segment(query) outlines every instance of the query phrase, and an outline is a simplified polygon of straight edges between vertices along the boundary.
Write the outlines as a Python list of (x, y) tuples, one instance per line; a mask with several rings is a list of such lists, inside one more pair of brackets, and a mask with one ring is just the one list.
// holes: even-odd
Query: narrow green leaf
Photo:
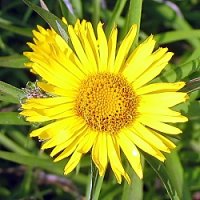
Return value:
[(181, 200), (191, 200), (191, 196), (189, 192), (189, 190), (184, 181), (184, 174), (182, 166), (179, 159), (178, 155), (176, 151), (174, 151), (169, 154), (166, 154), (166, 158), (165, 165), (168, 176), (173, 186), (176, 190)]
[(98, 200), (99, 198), (100, 193), (102, 186), (104, 178), (104, 174), (103, 176), (98, 176), (98, 177), (95, 189), (93, 198), (91, 199), (94, 200)]
[(141, 14), (142, 10), (142, 0), (131, 0), (130, 2), (128, 14), (126, 18), (125, 26), (123, 30), (123, 38), (127, 32), (128, 32), (130, 28), (133, 24), (137, 24), (137, 33), (133, 44), (132, 47), (133, 48), (137, 45), (138, 41), (138, 40), (140, 29)]
[[(57, 163), (53, 162), (51, 158), (44, 158), (44, 154), (43, 157), (32, 155), (24, 155), (16, 153), (13, 153), (5, 151), (0, 151), (0, 158), (6, 160), (23, 165), (25, 165), (34, 168), (39, 168), (55, 174), (61, 175), (62, 177), (64, 170), (63, 172), (64, 167), (66, 164), (66, 160), (61, 161)], [(85, 185), (87, 180), (87, 176), (84, 175), (80, 173), (79, 172), (78, 176), (74, 176), (74, 174), (70, 175), (72, 176), (69, 175), (70, 179), (71, 179), (81, 184), (83, 184)]]
[(40, 158), (40, 157), (32, 155), (23, 155), (21, 154), (8, 152), (4, 151), (0, 151), (0, 158), (3, 159), (14, 162), (20, 164), (26, 165), (32, 167), (36, 167), (41, 168), (54, 173), (59, 174), (63, 174), (63, 171), (64, 165), (60, 163), (54, 163), (49, 159)]
[(115, 5), (114, 9), (111, 16), (110, 17), (105, 30), (106, 35), (109, 36), (110, 33), (112, 29), (116, 23), (121, 14), (121, 12), (122, 12), (127, 1), (128, 0), (118, 0), (116, 4)]
[(24, 119), (18, 114), (20, 113), (14, 112), (0, 112), (0, 124), (5, 125), (31, 125), (28, 122), (24, 121)]
[(102, 200), (110, 200), (117, 199), (115, 198), (121, 196), (122, 192), (122, 188), (121, 185), (119, 185), (108, 183), (110, 184), (103, 185), (104, 187), (102, 188), (101, 197)]
[(90, 180), (87, 185), (86, 198), (89, 200), (98, 200), (99, 198), (100, 192), (102, 185), (104, 177), (104, 175), (100, 177), (99, 174), (98, 170), (92, 161), (93, 160), (90, 160), (91, 164), (90, 173), (91, 171), (90, 176)]
[(56, 21), (57, 26), (59, 30), (59, 32), (63, 39), (68, 43), (69, 38), (66, 32), (62, 27), (63, 26), (59, 26), (61, 25)]
[(19, 55), (15, 55), (11, 56), (6, 56), (0, 57), (0, 67), (4, 67), (17, 68), (24, 68), (24, 63), (28, 61), (28, 60), (25, 56)]
[(9, 138), (14, 141), (19, 145), (25, 147), (25, 149), (29, 150), (30, 151), (31, 151), (36, 148), (36, 142), (29, 137), (30, 136), (23, 133), (25, 132), (22, 132), (16, 129), (8, 131), (6, 133)]
[(63, 0), (59, 0), (60, 7), (62, 12), (62, 16), (64, 16), (67, 20), (69, 24), (74, 24), (76, 22), (77, 18), (75, 15), (75, 13), (73, 12), (74, 11), (69, 9), (73, 9), (71, 4), (67, 5), (70, 7), (67, 7), (67, 6), (64, 2)]
[(12, 140), (5, 135), (6, 134), (0, 133), (0, 144), (10, 150), (16, 153), (18, 153), (24, 155), (29, 155), (30, 153), (26, 150), (17, 144)]
[(198, 48), (197, 46), (194, 50), (194, 51), (188, 53), (190, 53), (189, 57), (186, 58), (188, 59), (184, 60), (184, 63), (187, 63), (197, 58), (198, 56), (199, 58), (200, 46)]
[[(185, 20), (185, 18), (179, 15), (177, 15), (175, 11), (167, 5), (162, 3), (163, 4), (159, 4), (156, 8), (161, 16), (162, 16), (167, 20), (170, 22), (174, 29), (184, 31), (188, 30), (192, 30), (192, 28), (190, 24)], [(191, 38), (188, 38), (188, 42), (196, 48), (198, 48), (200, 46), (200, 42), (199, 39), (193, 37), (189, 37)]]
[(100, 16), (101, 4), (101, 0), (95, 0), (91, 1), (93, 2), (92, 8), (93, 6), (92, 19), (92, 23), (94, 28), (96, 29), (97, 25), (98, 24), (100, 20)]
[(24, 96), (24, 95), (23, 91), (13, 86), (2, 81), (0, 81), (0, 94), (4, 94), (8, 95), (18, 102), (19, 103), (21, 98), (25, 97)]
[(131, 184), (129, 184), (126, 182), (125, 181), (122, 195), (122, 200), (132, 199), (137, 200), (142, 200), (143, 198), (143, 180), (141, 180), (133, 170), (131, 166), (129, 164), (126, 170), (129, 175), (131, 179)]
[(32, 33), (30, 28), (19, 27), (8, 23), (7, 21), (5, 24), (5, 21), (1, 19), (0, 22), (0, 28), (5, 30), (9, 30), (7, 31), (11, 32), (24, 36), (28, 37), (32, 37)]
[(19, 187), (20, 193), (21, 195), (25, 196), (29, 195), (32, 189), (32, 180), (34, 172), (32, 168), (30, 166), (27, 171), (26, 169), (22, 182), (20, 184), (20, 189)]
[(20, 102), (15, 98), (14, 98), (11, 96), (4, 93), (0, 92), (0, 101), (12, 103), (17, 104)]
[(81, 0), (78, 0), (74, 1), (70, 1), (71, 4), (75, 15), (77, 18), (82, 19), (84, 18), (83, 13), (83, 4), (85, 4), (85, 2)]
[(190, 37), (195, 38), (200, 38), (200, 30), (198, 29), (195, 30), (191, 29), (191, 30), (175, 31), (166, 32), (155, 35), (155, 39), (159, 44), (163, 44), (175, 42), (182, 40), (188, 40), (192, 38)]
[[(23, 24), (27, 24), (29, 19), (31, 18), (31, 13), (32, 15), (33, 11), (29, 6), (24, 13), (24, 15), (22, 21)], [(33, 3), (35, 4), (39, 2), (39, 0), (32, 0), (32, 4)]]
[(158, 160), (149, 155), (145, 153), (144, 154), (145, 160), (147, 161), (157, 174), (163, 183), (166, 190), (171, 200), (182, 200), (180, 196), (178, 194), (176, 186), (177, 185), (173, 185), (173, 183), (170, 179), (166, 168), (165, 165)]
[(24, 2), (25, 3), (36, 12), (53, 28), (59, 35), (60, 33), (60, 31), (58, 26), (57, 25), (58, 22), (60, 26), (61, 26), (63, 30), (65, 30), (67, 35), (68, 35), (67, 30), (67, 25), (59, 18), (53, 14), (32, 3), (28, 0), (23, 0)]

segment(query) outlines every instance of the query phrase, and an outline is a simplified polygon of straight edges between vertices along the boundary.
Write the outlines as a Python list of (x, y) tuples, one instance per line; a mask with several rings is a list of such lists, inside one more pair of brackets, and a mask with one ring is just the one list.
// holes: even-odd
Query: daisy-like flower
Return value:
[(181, 133), (181, 130), (171, 125), (171, 123), (184, 122), (188, 119), (170, 108), (188, 99), (186, 93), (178, 92), (185, 84), (184, 82), (168, 83), (148, 83), (153, 79), (161, 72), (173, 55), (167, 48), (160, 48), (153, 52), (155, 41), (152, 36), (149, 37), (130, 53), (130, 49), (135, 37), (137, 28), (134, 24), (118, 47), (117, 40), (118, 30), (114, 26), (108, 39), (107, 39), (104, 32), (102, 22), (97, 25), (97, 37), (96, 37), (91, 23), (84, 20), (80, 23), (79, 19), (74, 26), (68, 24), (68, 29), (70, 45), (58, 34), (53, 29), (44, 29), (38, 25), (38, 31), (33, 31), (34, 37), (34, 43), (28, 43), (29, 47), (34, 51), (23, 53), (29, 58), (31, 62), (26, 64), (33, 72), (41, 77), (41, 80), (37, 82), (37, 86), (48, 95), (43, 97), (33, 98), (26, 99), (22, 106), (22, 110), (21, 115), (25, 116), (27, 121), (40, 123), (45, 122), (46, 125), (31, 132), (30, 136), (39, 138), (44, 141), (42, 149), (53, 148), (50, 154), (57, 161), (70, 157), (64, 169), (65, 174), (70, 173), (78, 164), (82, 156), (90, 151), (92, 159), (99, 171), (100, 176), (104, 174), (109, 163), (115, 175), (118, 182), (121, 183), (122, 176), (130, 183), (130, 178), (124, 169), (121, 158), (121, 154), (123, 153), (138, 176), (142, 178), (143, 174), (142, 170), (140, 149), (161, 161), (165, 161), (165, 157), (162, 152), (170, 152), (176, 145), (164, 136), (167, 135), (173, 135)]

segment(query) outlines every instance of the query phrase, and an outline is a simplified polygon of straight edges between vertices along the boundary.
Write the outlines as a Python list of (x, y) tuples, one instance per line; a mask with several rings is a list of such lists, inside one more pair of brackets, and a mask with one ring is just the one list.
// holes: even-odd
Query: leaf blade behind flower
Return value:
[(10, 99), (14, 100), (12, 101), (14, 102), (18, 102), (19, 104), (20, 100), (21, 99), (25, 96), (24, 95), (23, 91), (13, 86), (2, 81), (0, 81), (0, 94), (2, 95), (4, 94), (10, 96)]
[(147, 161), (159, 177), (161, 181), (162, 181), (167, 192), (171, 200), (181, 200), (181, 198), (178, 193), (178, 189), (173, 184), (168, 175), (167, 170), (163, 163), (162, 163), (149, 155), (145, 153), (144, 154), (145, 160)]
[(24, 68), (24, 63), (28, 61), (28, 60), (25, 56), (19, 55), (14, 55), (12, 56), (4, 56), (0, 57), (0, 67), (18, 68)]
[(60, 31), (58, 26), (57, 23), (59, 23), (59, 24), (66, 33), (68, 36), (67, 29), (67, 25), (59, 18), (55, 15), (44, 9), (32, 3), (28, 0), (23, 0), (25, 4), (26, 4), (32, 9), (40, 15), (59, 35), (60, 33)]
[(28, 122), (24, 121), (25, 120), (21, 117), (20, 117), (19, 113), (15, 112), (0, 112), (0, 124), (5, 125), (31, 125)]

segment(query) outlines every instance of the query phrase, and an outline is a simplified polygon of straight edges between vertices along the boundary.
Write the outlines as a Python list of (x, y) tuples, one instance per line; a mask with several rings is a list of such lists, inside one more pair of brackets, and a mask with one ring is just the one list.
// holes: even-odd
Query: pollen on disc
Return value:
[(138, 103), (138, 99), (134, 92), (132, 87), (125, 78), (121, 75), (112, 74), (108, 73), (98, 73), (100, 74), (92, 75), (88, 76), (86, 80), (82, 81), (78, 93), (76, 100), (75, 109), (77, 115), (81, 117), (85, 120), (87, 125), (91, 128), (97, 131), (102, 131), (106, 132), (115, 133), (119, 131), (119, 130), (133, 122), (136, 116), (136, 110)]

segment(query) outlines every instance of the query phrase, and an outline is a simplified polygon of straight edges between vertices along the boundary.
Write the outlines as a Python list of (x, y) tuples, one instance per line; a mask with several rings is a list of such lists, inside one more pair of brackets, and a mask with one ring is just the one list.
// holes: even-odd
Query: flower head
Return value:
[(37, 31), (33, 31), (34, 37), (34, 43), (27, 43), (33, 51), (24, 53), (32, 61), (26, 65), (34, 72), (41, 77), (41, 81), (37, 81), (37, 86), (48, 95), (42, 98), (29, 98), (22, 105), (23, 110), (21, 114), (26, 117), (26, 120), (32, 122), (48, 122), (48, 124), (31, 132), (31, 137), (37, 137), (44, 141), (42, 149), (53, 148), (50, 155), (58, 161), (70, 156), (70, 158), (65, 167), (65, 174), (67, 174), (75, 168), (83, 155), (91, 151), (92, 159), (99, 171), (100, 176), (104, 174), (109, 162), (119, 184), (122, 176), (130, 183), (130, 178), (124, 169), (121, 160), (121, 153), (123, 153), (138, 176), (142, 178), (142, 169), (139, 149), (144, 151), (162, 161), (164, 161), (165, 157), (162, 152), (170, 152), (175, 146), (170, 140), (165, 137), (166, 134), (172, 135), (181, 133), (181, 130), (167, 123), (186, 122), (187, 118), (183, 116), (178, 112), (170, 108), (185, 101), (187, 97), (186, 93), (178, 92), (185, 84), (184, 82), (168, 83), (148, 83), (158, 75), (168, 63), (173, 54), (166, 48), (160, 48), (153, 52), (155, 41), (151, 35), (134, 50), (130, 53), (130, 49), (136, 34), (137, 27), (134, 24), (124, 39), (118, 47), (117, 42), (117, 29), (115, 26), (107, 40), (101, 22), (97, 27), (97, 37), (95, 36), (93, 28), (90, 22), (84, 21), (77, 21), (75, 26), (68, 25), (68, 30), (71, 46), (59, 35), (53, 29), (45, 29), (39, 26)]

